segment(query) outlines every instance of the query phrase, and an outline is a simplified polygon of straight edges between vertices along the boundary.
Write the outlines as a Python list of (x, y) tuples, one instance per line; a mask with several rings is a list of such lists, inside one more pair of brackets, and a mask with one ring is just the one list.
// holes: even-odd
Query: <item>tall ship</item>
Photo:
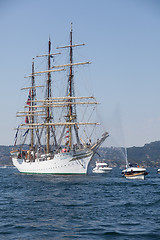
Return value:
[[(24, 108), (22, 111), (18, 111), (16, 117), (21, 120), (16, 130), (14, 147), (11, 152), (11, 156), (13, 164), (21, 173), (42, 174), (87, 174), (89, 164), (98, 149), (105, 140), (109, 136), (108, 132), (102, 131), (99, 137), (97, 135), (100, 122), (90, 120), (96, 110), (98, 103), (94, 96), (76, 95), (75, 86), (75, 76), (74, 72), (83, 65), (91, 64), (88, 62), (73, 62), (73, 50), (77, 47), (83, 46), (85, 44), (72, 44), (72, 38), (73, 32), (71, 23), (70, 38), (69, 46), (56, 47), (63, 52), (66, 48), (69, 59), (67, 63), (57, 65), (57, 61), (56, 58), (63, 59), (59, 57), (62, 53), (51, 53), (51, 40), (48, 41), (48, 53), (34, 57), (32, 63), (32, 71), (30, 75), (26, 77), (30, 81), (30, 86), (22, 88), (23, 92), (27, 92), (27, 96)], [(47, 62), (45, 70), (37, 71), (35, 65), (39, 59)], [(58, 77), (58, 82), (56, 82), (56, 77)], [(39, 82), (45, 82), (41, 85)], [(63, 76), (60, 77), (61, 72)]]

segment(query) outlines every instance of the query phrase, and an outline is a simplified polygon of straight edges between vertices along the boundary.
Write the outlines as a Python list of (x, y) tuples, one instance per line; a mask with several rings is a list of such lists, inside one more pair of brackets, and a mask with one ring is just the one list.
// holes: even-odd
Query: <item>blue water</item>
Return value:
[(0, 170), (0, 239), (8, 240), (12, 239), (21, 240), (28, 239), (26, 240), (71, 239), (106, 239), (110, 240), (115, 239), (121, 240), (146, 239), (151, 240), (160, 239), (160, 174), (158, 175), (155, 169), (149, 169), (149, 174), (145, 180), (127, 180), (121, 177), (121, 170), (115, 167), (112, 172), (106, 175), (70, 176), (38, 175), (27, 175), (21, 174), (14, 168), (0, 169)]

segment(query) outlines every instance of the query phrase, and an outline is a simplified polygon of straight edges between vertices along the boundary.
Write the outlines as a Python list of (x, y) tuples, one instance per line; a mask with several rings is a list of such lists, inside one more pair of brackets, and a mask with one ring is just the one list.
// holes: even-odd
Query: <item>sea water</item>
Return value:
[(121, 170), (118, 168), (113, 168), (112, 172), (108, 174), (90, 174), (86, 176), (65, 176), (43, 175), (29, 175), (21, 174), (14, 168), (0, 168), (0, 239), (8, 240), (12, 239), (21, 240), (28, 239), (26, 240), (71, 239), (106, 239), (110, 240), (115, 239), (121, 240), (146, 239), (151, 240), (160, 239), (160, 174), (157, 174), (157, 169), (149, 169), (149, 174), (145, 180), (127, 180), (121, 177)]

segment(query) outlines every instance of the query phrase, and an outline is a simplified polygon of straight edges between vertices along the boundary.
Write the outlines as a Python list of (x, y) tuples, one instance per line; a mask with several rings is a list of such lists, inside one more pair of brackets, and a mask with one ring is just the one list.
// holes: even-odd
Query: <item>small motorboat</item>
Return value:
[(108, 164), (104, 162), (96, 162), (96, 164), (95, 168), (93, 168), (92, 172), (95, 173), (107, 173), (111, 171), (113, 169), (109, 167), (108, 168)]
[(122, 173), (123, 176), (127, 178), (125, 179), (137, 179), (144, 180), (146, 175), (149, 174), (145, 171), (147, 170), (143, 167), (136, 166), (134, 167), (129, 164), (128, 168), (127, 166), (126, 169), (123, 170)]
[(134, 166), (128, 162), (127, 155), (127, 150), (125, 147), (125, 153), (126, 167), (127, 168), (122, 171), (122, 176), (126, 177), (126, 179), (137, 179), (144, 180), (146, 175), (149, 174), (145, 171), (147, 170), (143, 167), (139, 167), (138, 165)]
[(160, 174), (160, 169), (158, 169), (157, 172), (158, 173)]

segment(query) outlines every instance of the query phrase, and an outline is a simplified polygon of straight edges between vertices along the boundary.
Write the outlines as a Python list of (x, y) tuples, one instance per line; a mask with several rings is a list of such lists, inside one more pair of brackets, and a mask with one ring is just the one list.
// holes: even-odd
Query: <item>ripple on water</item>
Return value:
[(160, 239), (160, 217), (157, 210), (160, 209), (160, 177), (153, 171), (151, 171), (149, 177), (142, 181), (130, 181), (122, 178), (118, 169), (114, 169), (110, 175), (102, 176), (98, 175), (80, 176), (65, 176), (43, 175), (28, 175), (20, 174), (14, 169), (0, 169), (0, 181), (1, 185), (0, 192), (0, 239), (4, 240), (21, 239), (33, 240), (50, 239), (106, 239), (131, 240), (135, 239), (148, 240)]

